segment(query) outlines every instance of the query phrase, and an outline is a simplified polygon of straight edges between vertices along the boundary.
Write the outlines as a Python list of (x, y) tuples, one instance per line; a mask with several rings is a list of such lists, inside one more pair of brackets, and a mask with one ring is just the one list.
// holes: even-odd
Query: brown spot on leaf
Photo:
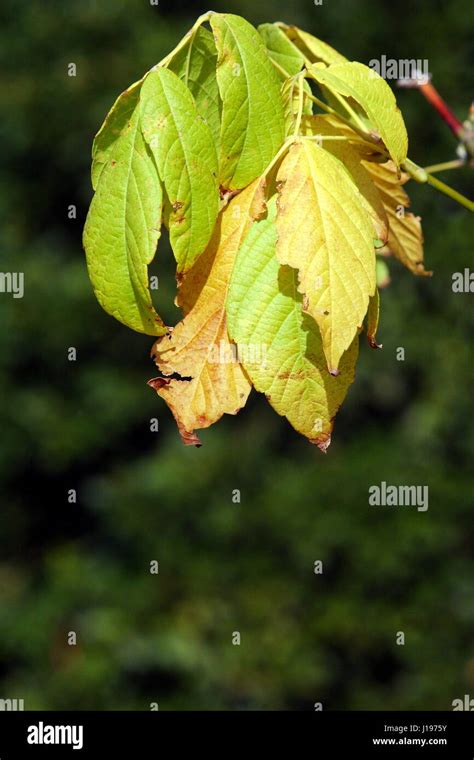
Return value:
[(234, 197), (242, 191), (240, 189), (232, 190), (226, 188), (221, 185), (219, 187), (219, 192), (221, 200), (227, 203)]
[(172, 205), (173, 210), (176, 212), (182, 208), (185, 202), (175, 201)]
[(303, 379), (306, 375), (305, 370), (299, 370), (295, 371), (286, 371), (278, 374), (276, 379), (282, 380), (286, 380), (290, 379), (294, 380), (299, 379)]

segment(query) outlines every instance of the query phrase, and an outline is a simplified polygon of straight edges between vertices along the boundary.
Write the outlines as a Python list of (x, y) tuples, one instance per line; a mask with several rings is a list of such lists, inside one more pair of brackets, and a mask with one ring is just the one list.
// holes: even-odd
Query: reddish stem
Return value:
[(453, 113), (447, 104), (442, 98), (432, 84), (430, 82), (426, 83), (420, 83), (418, 86), (424, 96), (431, 105), (436, 109), (439, 114), (448, 125), (456, 137), (461, 139), (464, 130), (463, 125)]

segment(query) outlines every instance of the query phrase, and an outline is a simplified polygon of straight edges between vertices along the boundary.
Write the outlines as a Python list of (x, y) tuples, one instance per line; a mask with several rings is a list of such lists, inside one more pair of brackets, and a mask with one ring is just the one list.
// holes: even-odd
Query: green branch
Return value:
[(474, 203), (460, 193), (449, 186), (440, 180), (429, 174), (427, 170), (419, 166), (411, 160), (407, 158), (401, 167), (416, 181), (422, 183), (428, 183), (440, 192), (454, 200), (464, 207), (471, 211), (474, 211)]
[(427, 182), (440, 192), (454, 200), (472, 212), (474, 209), (474, 202), (470, 200), (443, 182), (432, 175), (428, 175)]

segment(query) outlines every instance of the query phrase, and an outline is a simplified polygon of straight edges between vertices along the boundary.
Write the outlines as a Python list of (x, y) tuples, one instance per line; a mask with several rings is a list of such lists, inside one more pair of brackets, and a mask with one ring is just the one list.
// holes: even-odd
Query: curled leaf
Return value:
[(136, 108), (116, 139), (109, 147), (103, 157), (107, 159), (98, 176), (96, 191), (91, 203), (84, 230), (83, 239), (89, 275), (97, 298), (104, 310), (132, 329), (151, 335), (162, 335), (168, 330), (154, 309), (149, 288), (147, 267), (153, 259), (160, 234), (162, 207), (162, 190), (155, 163), (141, 134), (139, 110)]
[(370, 297), (367, 318), (367, 338), (370, 346), (375, 349), (382, 348), (382, 344), (378, 344), (376, 340), (376, 335), (379, 323), (380, 301), (379, 291), (376, 289), (373, 296)]
[(431, 276), (432, 272), (424, 269), (423, 237), (420, 218), (405, 210), (410, 206), (410, 200), (403, 187), (407, 177), (399, 178), (394, 163), (389, 161), (383, 164), (364, 162), (366, 168), (373, 180), (378, 190), (386, 211), (389, 224), (388, 249), (396, 258), (414, 274), (425, 276)]
[(264, 208), (263, 185), (258, 181), (230, 201), (219, 216), (214, 233), (206, 251), (182, 280), (179, 297), (179, 302), (185, 312), (185, 317), (174, 329), (171, 334), (156, 343), (152, 352), (158, 368), (166, 377), (152, 383), (158, 394), (165, 400), (175, 416), (182, 437), (187, 443), (194, 430), (209, 427), (225, 413), (235, 414), (245, 405), (251, 386), (242, 368), (235, 348), (229, 340), (227, 331), (226, 304), (230, 277), (237, 251), (254, 218), (261, 214)]

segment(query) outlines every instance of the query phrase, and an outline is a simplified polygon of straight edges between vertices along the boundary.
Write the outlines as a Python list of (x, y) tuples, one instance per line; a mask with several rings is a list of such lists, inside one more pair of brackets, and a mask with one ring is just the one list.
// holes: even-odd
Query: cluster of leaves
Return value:
[[(425, 274), (420, 219), (405, 210), (410, 203), (403, 187), (407, 177), (407, 133), (392, 91), (381, 77), (361, 63), (348, 61), (330, 46), (300, 29), (282, 24), (263, 24), (257, 30), (239, 16), (209, 12), (200, 18), (174, 50), (118, 97), (93, 143), (92, 182), (95, 190), (84, 232), (88, 269), (97, 298), (105, 310), (132, 329), (158, 337), (151, 352), (161, 374), (149, 382), (172, 410), (184, 443), (199, 445), (196, 430), (210, 426), (225, 413), (236, 414), (245, 404), (252, 387), (265, 394), (274, 409), (324, 452), (330, 442), (333, 420), (354, 378), (359, 336), (364, 325), (370, 345), (375, 347), (379, 308), (378, 288), (388, 281), (383, 257), (391, 253), (415, 274)], [(162, 223), (167, 227), (176, 264), (178, 291), (176, 301), (184, 317), (174, 328), (166, 326), (152, 304), (147, 267), (155, 256)]]

